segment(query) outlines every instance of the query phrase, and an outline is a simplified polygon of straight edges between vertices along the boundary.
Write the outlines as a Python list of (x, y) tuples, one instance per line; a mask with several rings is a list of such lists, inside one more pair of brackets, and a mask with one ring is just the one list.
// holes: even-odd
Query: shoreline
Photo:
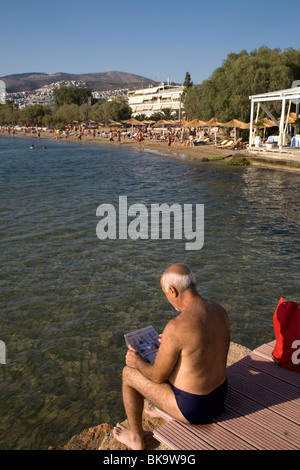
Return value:
[(188, 146), (174, 141), (169, 148), (167, 142), (147, 139), (143, 140), (142, 144), (139, 144), (137, 140), (126, 137), (119, 142), (115, 139), (111, 144), (108, 138), (97, 136), (96, 137), (83, 135), (79, 141), (77, 135), (62, 136), (56, 137), (55, 133), (47, 131), (42, 131), (40, 135), (30, 133), (26, 134), (17, 131), (14, 135), (6, 133), (1, 133), (0, 135), (8, 136), (13, 138), (18, 137), (40, 141), (45, 140), (78, 142), (78, 144), (90, 143), (99, 144), (104, 144), (112, 148), (124, 146), (166, 155), (193, 160), (206, 164), (222, 164), (235, 163), (240, 166), (247, 165), (278, 170), (293, 171), (297, 172), (300, 171), (300, 148), (291, 150), (289, 149), (267, 151), (263, 148), (256, 149), (252, 147), (251, 150), (243, 148), (239, 149), (229, 148), (220, 148), (213, 142), (198, 146)]
[[(82, 430), (80, 433), (73, 436), (63, 443), (55, 446), (51, 445), (49, 446), (48, 450), (102, 450), (107, 451), (128, 450), (127, 447), (116, 440), (113, 435), (113, 428), (114, 426), (107, 423), (101, 423), (101, 424)], [(143, 425), (146, 450), (166, 451), (170, 449), (153, 438), (153, 431), (164, 424), (165, 420), (162, 418), (152, 418), (145, 414), (143, 416)], [(229, 366), (251, 353), (251, 350), (237, 343), (231, 342), (228, 357), (227, 366)], [(150, 405), (146, 399), (145, 404), (145, 408)], [(126, 427), (127, 425), (127, 420), (121, 422)], [(121, 411), (120, 416), (124, 416), (125, 412)]]
[[(141, 150), (150, 150), (168, 155), (183, 156), (187, 158), (196, 159), (201, 161), (204, 156), (210, 160), (214, 158), (223, 157), (227, 158), (234, 155), (235, 150), (231, 149), (223, 149), (219, 148), (213, 143), (197, 146), (191, 146), (183, 145), (177, 142), (172, 144), (168, 149), (167, 142), (148, 139), (146, 137), (140, 145), (136, 139), (122, 138), (119, 143), (116, 139), (110, 144), (109, 139), (99, 136), (90, 136), (82, 135), (80, 141), (76, 135), (70, 135), (66, 138), (65, 136), (56, 137), (55, 133), (47, 131), (42, 131), (39, 136), (35, 133), (27, 133), (25, 134), (17, 131), (14, 135), (6, 133), (0, 133), (0, 137), (2, 135), (14, 138), (19, 137), (29, 139), (33, 139), (38, 141), (46, 139), (54, 141), (66, 141), (78, 142), (78, 144), (90, 143), (101, 144), (105, 144), (110, 147), (113, 148), (126, 146)], [(246, 152), (244, 149), (238, 152), (241, 153)]]

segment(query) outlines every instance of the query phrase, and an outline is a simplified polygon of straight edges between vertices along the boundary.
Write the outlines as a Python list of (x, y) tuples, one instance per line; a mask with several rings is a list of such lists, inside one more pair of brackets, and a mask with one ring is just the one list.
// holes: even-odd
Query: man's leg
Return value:
[(186, 423), (187, 422), (178, 408), (175, 397), (170, 385), (166, 383), (161, 384), (157, 384), (149, 380), (145, 377), (137, 370), (126, 366), (123, 370), (123, 398), (124, 406), (128, 422), (128, 430), (118, 423), (114, 430), (114, 435), (116, 439), (134, 450), (141, 450), (144, 448), (142, 424), (142, 415), (144, 403), (144, 398), (146, 398), (154, 405), (167, 413), (174, 418)]

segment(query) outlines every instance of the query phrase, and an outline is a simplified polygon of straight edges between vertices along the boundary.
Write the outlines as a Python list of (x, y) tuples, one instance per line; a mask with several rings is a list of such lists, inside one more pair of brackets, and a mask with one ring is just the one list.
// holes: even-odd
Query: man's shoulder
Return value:
[(213, 310), (223, 314), (227, 314), (226, 310), (225, 309), (222, 305), (217, 302), (207, 299), (205, 299), (206, 304), (205, 305), (206, 309), (209, 310)]
[(176, 337), (176, 335), (179, 330), (181, 325), (181, 320), (179, 315), (178, 317), (171, 319), (165, 326), (163, 334), (167, 336)]

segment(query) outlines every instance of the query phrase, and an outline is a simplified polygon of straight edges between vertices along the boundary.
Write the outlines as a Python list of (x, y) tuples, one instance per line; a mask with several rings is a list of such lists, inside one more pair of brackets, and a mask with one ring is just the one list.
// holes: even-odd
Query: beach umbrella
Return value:
[(154, 128), (163, 128), (163, 136), (165, 132), (165, 126), (169, 126), (173, 125), (173, 122), (165, 120), (161, 120), (159, 121), (151, 127)]
[(245, 122), (244, 122), (236, 119), (232, 119), (232, 120), (222, 124), (224, 125), (222, 126), (227, 127), (233, 127), (240, 128), (246, 124)]
[(183, 119), (179, 121), (178, 120), (177, 125), (181, 125), (183, 127), (187, 127), (188, 121), (187, 121)]
[(217, 118), (213, 118), (207, 122), (206, 123), (205, 125), (209, 127), (218, 126), (223, 126), (223, 123), (218, 121), (218, 119)]
[(186, 127), (193, 127), (197, 128), (198, 127), (202, 127), (207, 125), (207, 123), (198, 119), (195, 119), (191, 121), (186, 123)]
[(133, 118), (131, 118), (127, 120), (123, 121), (123, 123), (126, 123), (134, 125), (142, 125), (141, 121), (139, 121), (132, 117)]
[(183, 121), (181, 120), (177, 121), (175, 121), (173, 122), (173, 126), (182, 126), (183, 125)]
[(230, 127), (234, 128), (234, 142), (236, 142), (236, 128), (244, 128), (243, 126), (247, 125), (246, 124), (245, 122), (240, 121), (236, 119), (232, 119), (232, 120), (227, 122), (223, 124), (223, 127)]
[[(295, 121), (295, 115), (293, 118), (292, 113), (288, 116), (288, 120), (287, 121), (287, 116), (284, 117), (284, 122), (287, 123), (285, 122), (290, 123), (294, 123)], [(281, 121), (281, 117), (277, 119), (279, 123)], [(294, 115), (296, 114), (294, 113), (293, 113)], [(275, 125), (275, 123), (272, 124)]]
[[(206, 126), (210, 127), (223, 126), (223, 123), (218, 121), (217, 118), (212, 118), (212, 119), (207, 122), (206, 121)], [(216, 128), (215, 130), (215, 146), (216, 144)]]
[(249, 123), (245, 123), (244, 125), (239, 128), (243, 129), (249, 129), (250, 127), (250, 121)]
[(173, 123), (170, 121), (165, 120), (162, 120), (158, 121), (155, 125), (154, 123), (153, 128), (155, 128), (162, 127), (166, 125), (170, 125)]
[(276, 125), (274, 121), (268, 118), (264, 118), (261, 120), (263, 124), (263, 127), (274, 127)]
[(118, 127), (122, 125), (120, 122), (115, 121), (111, 121), (109, 124), (109, 127)]

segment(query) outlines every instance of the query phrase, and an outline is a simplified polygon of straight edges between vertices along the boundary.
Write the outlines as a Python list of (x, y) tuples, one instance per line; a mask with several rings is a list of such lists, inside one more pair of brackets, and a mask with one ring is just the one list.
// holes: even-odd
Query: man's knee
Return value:
[(124, 383), (127, 379), (128, 378), (130, 370), (129, 372), (129, 368), (130, 369), (128, 366), (124, 366), (122, 373), (122, 379)]
[(138, 375), (136, 374), (140, 374), (139, 371), (126, 365), (123, 369), (122, 373), (122, 377), (123, 383), (125, 383), (129, 384), (133, 382), (135, 377)]

